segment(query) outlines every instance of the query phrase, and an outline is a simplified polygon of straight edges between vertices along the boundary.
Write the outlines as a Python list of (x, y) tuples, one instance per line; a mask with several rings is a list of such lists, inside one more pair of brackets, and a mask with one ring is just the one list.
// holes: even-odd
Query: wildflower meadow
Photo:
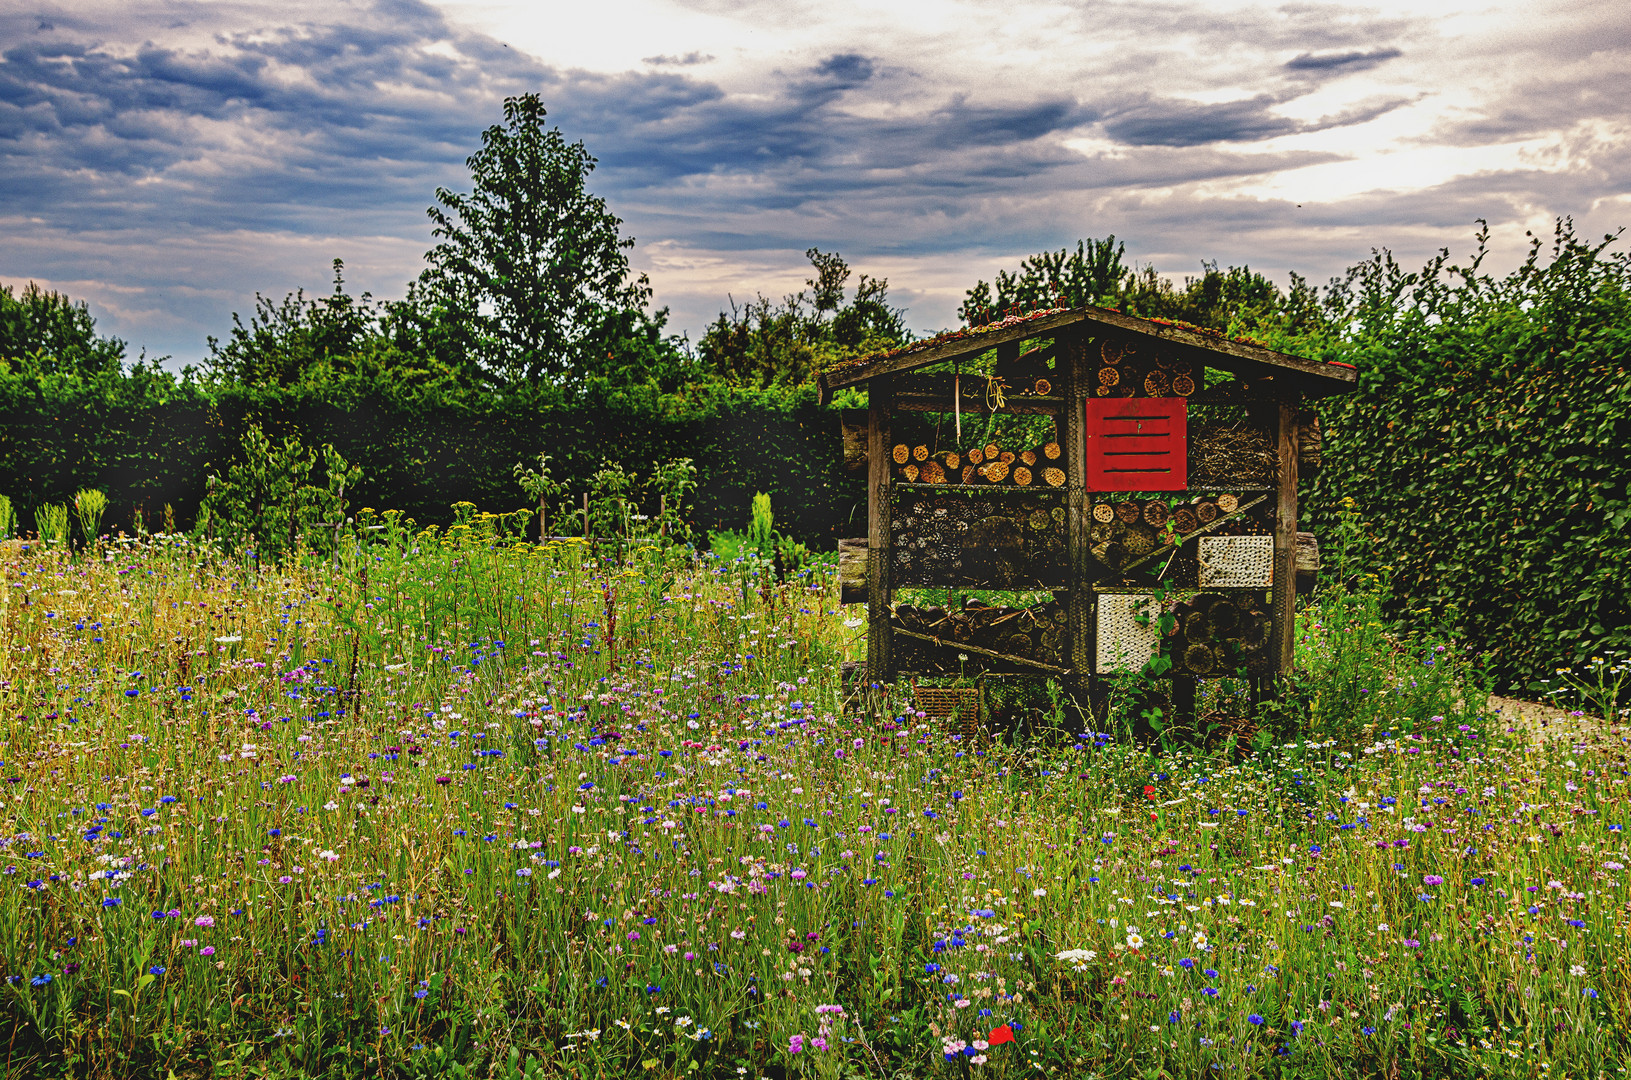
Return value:
[(580, 543), (522, 544), (501, 518), (478, 517), (446, 530), (410, 530), (398, 514), (361, 514), (353, 532), (274, 567), (179, 536), (4, 545), (4, 632), (0, 952), (7, 1075), (113, 1077), (384, 1077), (1455, 1076), (1592, 1077), (1622, 1074), (1630, 1054), (1625, 744), (1616, 728), (1544, 743), (1493, 711), (1453, 644), (1388, 632), (1360, 592), (1339, 592), (1306, 610), (1299, 658), (1310, 708), (1302, 730), (1162, 743), (1115, 711), (1085, 722), (1059, 700), (1014, 729), (980, 737), (912, 710), (909, 690), (842, 686), (863, 625), (821, 568), (783, 577), (754, 556), (726, 561), (669, 545), (596, 552)]

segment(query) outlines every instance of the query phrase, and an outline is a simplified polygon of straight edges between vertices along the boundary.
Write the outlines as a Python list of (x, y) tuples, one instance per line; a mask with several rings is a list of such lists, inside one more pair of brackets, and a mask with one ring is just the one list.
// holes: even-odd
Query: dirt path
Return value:
[(1545, 704), (1491, 695), (1490, 704), (1507, 726), (1527, 730), (1538, 743), (1593, 741), (1616, 732), (1596, 716), (1573, 712)]

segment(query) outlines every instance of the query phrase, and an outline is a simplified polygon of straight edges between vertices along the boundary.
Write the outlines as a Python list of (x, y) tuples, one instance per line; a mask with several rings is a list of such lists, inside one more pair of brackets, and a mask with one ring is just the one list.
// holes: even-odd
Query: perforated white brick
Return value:
[(1209, 536), (1198, 539), (1199, 585), (1204, 588), (1249, 588), (1266, 587), (1272, 584), (1273, 552), (1273, 538), (1268, 536)]
[[(1101, 674), (1141, 670), (1151, 657), (1158, 642), (1157, 611), (1152, 597), (1147, 594), (1101, 594), (1097, 601), (1096, 638), (1097, 642), (1095, 670)], [(1139, 615), (1149, 611), (1149, 625), (1140, 625)]]

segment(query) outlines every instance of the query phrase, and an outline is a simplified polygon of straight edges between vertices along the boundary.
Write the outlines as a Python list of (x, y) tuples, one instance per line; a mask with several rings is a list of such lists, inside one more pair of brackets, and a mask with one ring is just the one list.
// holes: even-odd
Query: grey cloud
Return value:
[[(1385, 228), (1423, 237), (1486, 216), (1497, 222), (1623, 193), (1631, 164), (1618, 149), (1586, 146), (1567, 175), (1513, 170), (1402, 197), (1378, 194), (1321, 206), (1210, 194), (1234, 180), (1336, 159), (1336, 154), (1268, 153), (1253, 145), (1276, 136), (1363, 123), (1403, 103), (1375, 100), (1308, 123), (1278, 111), (1320, 83), (1401, 55), (1374, 42), (1407, 39), (1408, 20), (1330, 19), (1328, 9), (1289, 7), (1255, 17), (1213, 14), (1191, 5), (1081, 9), (1108, 33), (1137, 11), (1147, 27), (1111, 60), (1084, 60), (1080, 77), (1031, 85), (931, 72), (874, 41), (765, 73), (747, 95), (709, 79), (708, 55), (653, 56), (632, 72), (605, 74), (553, 69), (489, 38), (459, 30), (427, 4), (406, 0), (289, 20), (249, 7), (184, 47), (163, 35), (171, 8), (155, 3), (150, 30), (120, 30), (84, 14), (48, 13), (57, 31), (37, 31), (35, 17), (0, 14), (0, 278), (79, 281), (118, 333), (189, 358), (260, 290), (324, 286), (328, 256), (346, 256), (361, 287), (396, 296), (430, 241), (423, 211), (437, 185), (463, 186), (463, 164), (508, 93), (540, 91), (555, 122), (601, 161), (592, 183), (646, 246), (655, 241), (760, 266), (799, 259), (808, 245), (837, 248), (858, 263), (881, 257), (942, 266), (1058, 246), (1081, 236), (1116, 232), (1175, 272), (1189, 268), (1170, 253), (1304, 269), (1317, 276), (1363, 254)], [(1461, 118), (1445, 140), (1489, 138), (1494, 131), (1556, 130), (1559, 116), (1609, 115), (1630, 88), (1612, 70), (1590, 85), (1540, 86), (1531, 102), (1515, 92)], [(1176, 34), (1204, 36), (1223, 58), (1213, 66), (1151, 43)], [(678, 325), (704, 325), (724, 298), (675, 293)], [(1204, 105), (1175, 95), (1221, 86), (1246, 86), (1238, 100)], [(1089, 157), (1064, 145), (1073, 136), (1095, 134), (1116, 142), (1116, 152)], [(1243, 54), (1297, 57), (1251, 73)], [(929, 328), (950, 315), (929, 305), (912, 322)]]
[(1303, 53), (1285, 64), (1288, 70), (1302, 72), (1308, 71), (1319, 72), (1340, 71), (1344, 73), (1366, 70), (1404, 54), (1396, 47), (1369, 51), (1349, 51), (1333, 53)]

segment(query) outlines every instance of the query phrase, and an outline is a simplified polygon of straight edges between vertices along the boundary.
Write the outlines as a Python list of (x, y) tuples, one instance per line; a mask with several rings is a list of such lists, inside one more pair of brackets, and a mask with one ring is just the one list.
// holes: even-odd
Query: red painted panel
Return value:
[(1086, 486), (1091, 491), (1184, 491), (1187, 484), (1187, 400), (1183, 398), (1089, 398), (1086, 403)]

